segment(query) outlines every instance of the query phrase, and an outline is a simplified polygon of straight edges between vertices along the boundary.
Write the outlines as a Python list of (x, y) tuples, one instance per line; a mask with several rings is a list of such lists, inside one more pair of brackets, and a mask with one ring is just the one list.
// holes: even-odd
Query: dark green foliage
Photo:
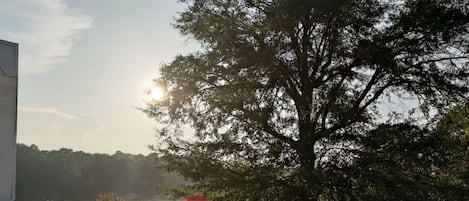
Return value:
[(465, 104), (457, 106), (454, 108), (447, 114), (443, 117), (441, 121), (438, 122), (438, 128), (444, 130), (445, 130), (452, 134), (456, 137), (467, 143), (469, 142), (469, 103), (465, 103)]
[(363, 148), (359, 158), (354, 165), (354, 170), (359, 175), (355, 183), (356, 188), (360, 189), (360, 197), (364, 200), (406, 200), (410, 201), (417, 200), (468, 200), (469, 190), (469, 178), (463, 176), (460, 174), (469, 170), (468, 166), (461, 166), (461, 160), (468, 161), (469, 155), (459, 158), (454, 157), (463, 146), (457, 144), (458, 140), (450, 135), (446, 130), (433, 131), (406, 124), (398, 125), (383, 125), (368, 134), (370, 135), (363, 142)]
[[(36, 145), (27, 146), (20, 143), (17, 148), (17, 201), (35, 201), (54, 200), (83, 201), (94, 200), (100, 192), (114, 192), (120, 195), (135, 194), (152, 198), (157, 194), (155, 185), (168, 183), (164, 181), (172, 179), (166, 173), (162, 173), (155, 168), (156, 164), (154, 155), (145, 156), (141, 155), (134, 155), (117, 152), (113, 155), (99, 154), (91, 154), (82, 152), (78, 152), (68, 149), (62, 149), (55, 151), (40, 151)], [(181, 181), (179, 178), (173, 177), (174, 181)]]
[(435, 130), (424, 129), (408, 124), (399, 124), (391, 125), (383, 124), (372, 130), (365, 136), (359, 139), (360, 148), (355, 150), (355, 158), (346, 166), (331, 166), (324, 168), (322, 173), (327, 178), (327, 182), (322, 182), (322, 193), (319, 197), (325, 200), (357, 200), (361, 201), (378, 200), (401, 201), (413, 201), (417, 200), (432, 201), (454, 200), (461, 201), (469, 199), (469, 177), (467, 177), (469, 155), (462, 155), (458, 152), (468, 148), (459, 144), (459, 140), (443, 129)]
[[(195, 182), (188, 189), (209, 194), (215, 200), (342, 200), (338, 195), (346, 195), (355, 187), (347, 182), (342, 173), (357, 156), (354, 152), (360, 145), (360, 139), (374, 129), (380, 116), (377, 106), (387, 103), (386, 97), (419, 100), (422, 114), (428, 115), (430, 110), (447, 111), (453, 103), (467, 99), (469, 90), (468, 39), (469, 26), (468, 5), (454, 1), (425, 0), (384, 1), (376, 0), (192, 0), (187, 2), (189, 7), (177, 20), (175, 27), (201, 43), (205, 49), (192, 55), (179, 56), (161, 68), (161, 82), (167, 86), (168, 96), (165, 101), (150, 104), (144, 110), (149, 116), (170, 126), (159, 131), (159, 139), (165, 144), (156, 150), (169, 161), (167, 168), (178, 171)], [(191, 124), (198, 140), (187, 142), (177, 138), (182, 124)], [(358, 199), (351, 195), (350, 200)]]
[(101, 193), (101, 195), (100, 193), (96, 199), (96, 201), (131, 201), (131, 200), (123, 198), (118, 197), (118, 196), (113, 193)]

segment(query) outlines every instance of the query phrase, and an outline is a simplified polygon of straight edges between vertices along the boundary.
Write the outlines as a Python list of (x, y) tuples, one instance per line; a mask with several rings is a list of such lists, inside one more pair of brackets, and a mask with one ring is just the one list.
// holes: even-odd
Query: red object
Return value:
[(202, 196), (198, 195), (191, 195), (187, 197), (183, 200), (186, 201), (209, 201), (208, 199)]

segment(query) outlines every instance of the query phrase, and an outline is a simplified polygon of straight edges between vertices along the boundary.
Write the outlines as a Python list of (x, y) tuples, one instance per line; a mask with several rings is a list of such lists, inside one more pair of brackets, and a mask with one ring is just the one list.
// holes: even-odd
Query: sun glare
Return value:
[(165, 94), (164, 90), (160, 87), (155, 86), (155, 87), (152, 88), (149, 93), (150, 97), (152, 101), (159, 101), (163, 99), (165, 95)]

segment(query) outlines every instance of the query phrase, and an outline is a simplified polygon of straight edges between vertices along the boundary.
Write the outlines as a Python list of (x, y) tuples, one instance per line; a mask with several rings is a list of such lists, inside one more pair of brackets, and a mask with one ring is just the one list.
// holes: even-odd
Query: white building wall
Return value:
[(0, 40), (0, 201), (12, 201), (15, 199), (16, 149), (16, 132), (17, 110), (17, 94), (18, 72), (18, 44), (8, 42), (6, 41)]

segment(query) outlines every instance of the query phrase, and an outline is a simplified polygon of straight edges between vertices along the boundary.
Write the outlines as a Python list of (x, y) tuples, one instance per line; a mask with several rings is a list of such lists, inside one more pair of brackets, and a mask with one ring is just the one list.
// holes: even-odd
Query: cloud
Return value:
[(67, 147), (77, 149), (82, 149), (85, 147), (83, 143), (84, 137), (99, 134), (102, 127), (102, 124), (95, 115), (91, 115), (87, 114), (83, 115), (77, 115), (64, 112), (52, 107), (24, 107), (20, 106), (18, 116), (18, 141), (24, 143), (31, 144), (35, 144), (48, 149), (54, 149), (63, 147)]
[(43, 73), (53, 68), (55, 65), (66, 62), (74, 43), (75, 36), (80, 32), (91, 27), (91, 18), (85, 15), (79, 10), (69, 7), (63, 0), (16, 0), (3, 3), (0, 7), (0, 38), (19, 43), (20, 47), (20, 73), (25, 74)]
[(53, 128), (53, 133), (69, 136), (71, 135), (78, 136), (84, 135), (90, 132), (98, 130), (102, 126), (101, 123), (95, 115), (86, 114), (80, 115), (75, 115), (64, 112), (57, 109), (53, 107), (30, 107), (18, 106), (20, 120), (27, 120), (33, 123), (26, 125), (34, 130), (38, 130), (33, 128), (35, 126), (41, 130), (41, 128), (46, 128), (48, 129)]
[(98, 130), (102, 127), (101, 123), (95, 115), (81, 115), (76, 118), (72, 119), (71, 119), (64, 124), (62, 131), (65, 134), (79, 136), (92, 133), (93, 131), (97, 131)]
[(63, 112), (60, 111), (55, 108), (51, 107), (27, 107), (19, 106), (18, 109), (21, 112), (34, 112), (52, 114), (57, 115), (62, 117), (68, 120), (76, 119), (77, 117), (73, 115)]

